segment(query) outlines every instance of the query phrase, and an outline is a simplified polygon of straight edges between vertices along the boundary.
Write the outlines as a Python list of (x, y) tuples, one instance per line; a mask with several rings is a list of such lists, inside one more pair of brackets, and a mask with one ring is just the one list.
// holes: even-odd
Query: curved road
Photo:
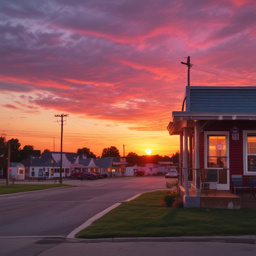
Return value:
[(64, 181), (64, 183), (78, 185), (78, 187), (73, 187), (47, 190), (26, 194), (7, 197), (0, 197), (0, 236), (66, 236), (76, 228), (90, 218), (114, 204), (122, 202), (136, 195), (136, 194), (159, 189), (165, 189), (165, 178), (161, 176), (159, 177), (131, 177), (109, 178), (101, 180), (89, 181)]

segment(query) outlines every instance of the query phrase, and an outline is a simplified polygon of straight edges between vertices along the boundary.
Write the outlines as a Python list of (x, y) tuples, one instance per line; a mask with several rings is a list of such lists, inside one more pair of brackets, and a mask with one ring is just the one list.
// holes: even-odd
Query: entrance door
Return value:
[(220, 190), (229, 190), (230, 186), (229, 185), (229, 136), (228, 138), (229, 132), (219, 132), (214, 131), (216, 132), (205, 132), (205, 136), (204, 137), (205, 141), (204, 160), (205, 169), (216, 169), (218, 170), (217, 175), (218, 175), (217, 184), (217, 189)]

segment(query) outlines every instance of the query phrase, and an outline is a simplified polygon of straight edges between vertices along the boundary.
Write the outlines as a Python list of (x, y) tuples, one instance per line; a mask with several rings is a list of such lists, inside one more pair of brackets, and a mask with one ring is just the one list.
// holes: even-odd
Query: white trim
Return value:
[(222, 190), (228, 190), (230, 189), (229, 172), (230, 174), (229, 167), (229, 163), (230, 159), (229, 154), (229, 131), (205, 131), (204, 134), (204, 169), (223, 169), (225, 168), (215, 168), (217, 167), (211, 168), (207, 167), (207, 162), (208, 146), (208, 141), (207, 139), (208, 135), (222, 135), (226, 136), (226, 149), (227, 163), (227, 167), (224, 169), (228, 168), (227, 169), (227, 184), (218, 184), (217, 182), (217, 189)]
[[(250, 89), (251, 90), (256, 90), (256, 86), (246, 86), (234, 87), (218, 86), (219, 87), (213, 86), (189, 86), (190, 88), (190, 90), (197, 89), (202, 89), (217, 90), (223, 89), (234, 90), (234, 89), (237, 90), (237, 89), (240, 90)], [(187, 85), (186, 87), (188, 87)]]
[(256, 172), (248, 172), (247, 169), (247, 134), (250, 133), (255, 134), (256, 136), (256, 130), (243, 130), (243, 175), (249, 175), (251, 176), (256, 175)]
[(172, 114), (172, 119), (174, 123), (174, 121), (191, 120), (256, 120), (256, 113), (254, 112), (215, 112), (189, 111), (173, 111)]

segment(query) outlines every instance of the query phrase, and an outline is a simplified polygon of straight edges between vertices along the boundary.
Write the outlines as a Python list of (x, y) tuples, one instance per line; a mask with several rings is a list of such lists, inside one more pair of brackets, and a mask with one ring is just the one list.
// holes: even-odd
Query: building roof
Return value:
[(23, 166), (24, 168), (24, 165), (20, 163), (14, 162), (10, 162), (10, 167), (11, 167)]
[(216, 112), (188, 111), (176, 111), (172, 112), (173, 121), (190, 120), (256, 120), (256, 109), (254, 113), (250, 112)]

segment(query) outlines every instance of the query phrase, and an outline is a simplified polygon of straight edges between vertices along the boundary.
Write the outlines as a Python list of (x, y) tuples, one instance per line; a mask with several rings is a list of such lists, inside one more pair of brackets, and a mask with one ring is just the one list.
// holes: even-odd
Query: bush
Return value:
[(167, 191), (163, 191), (163, 195), (161, 199), (162, 204), (168, 207), (172, 207), (173, 204), (178, 197), (178, 196), (177, 192), (173, 191), (165, 190)]
[(166, 187), (171, 189), (175, 187), (178, 191), (179, 183), (178, 181), (177, 181), (173, 183), (169, 183), (169, 181), (166, 181)]
[(181, 199), (180, 198), (176, 198), (172, 205), (173, 208), (179, 208), (183, 207), (183, 203)]

